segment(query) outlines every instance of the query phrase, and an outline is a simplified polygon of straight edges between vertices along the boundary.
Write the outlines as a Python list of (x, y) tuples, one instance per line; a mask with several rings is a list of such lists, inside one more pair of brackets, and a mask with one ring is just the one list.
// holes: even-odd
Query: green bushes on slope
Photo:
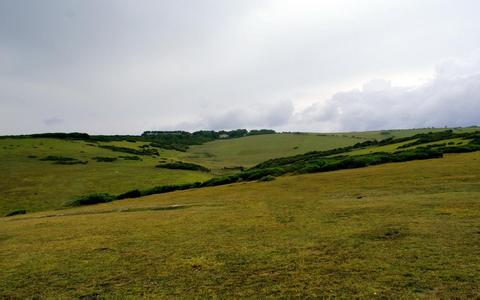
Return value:
[[(343, 153), (338, 149), (320, 152), (311, 152), (300, 155), (270, 160), (236, 174), (220, 177), (213, 178), (202, 183), (197, 182), (188, 184), (157, 186), (143, 191), (137, 190), (130, 191), (115, 197), (105, 194), (101, 197), (86, 198), (81, 201), (77, 200), (77, 203), (93, 204), (94, 201), (106, 202), (110, 201), (114, 198), (118, 200), (128, 198), (132, 198), (155, 194), (164, 193), (181, 190), (222, 185), (243, 181), (247, 181), (262, 180), (262, 178), (274, 178), (288, 173), (297, 174), (332, 171), (346, 169), (358, 168), (392, 162), (401, 162), (437, 158), (442, 158), (444, 153), (455, 153), (479, 151), (480, 145), (479, 132), (465, 134), (460, 134), (465, 138), (471, 138), (472, 140), (469, 144), (460, 146), (447, 146), (443, 144), (430, 145), (409, 150), (397, 151), (392, 153), (380, 152), (362, 155), (348, 156), (331, 156), (329, 155)], [(444, 133), (445, 138), (452, 138), (452, 134)], [(424, 140), (432, 141), (433, 138), (427, 135)], [(352, 147), (345, 147), (343, 152), (350, 151)], [(395, 140), (391, 139), (389, 143)], [(188, 163), (180, 163), (180, 165)]]
[(160, 164), (155, 167), (160, 168), (173, 169), (186, 170), (190, 170), (197, 171), (208, 172), (211, 170), (201, 165), (200, 165), (192, 163), (189, 163), (178, 161), (177, 162), (165, 163)]

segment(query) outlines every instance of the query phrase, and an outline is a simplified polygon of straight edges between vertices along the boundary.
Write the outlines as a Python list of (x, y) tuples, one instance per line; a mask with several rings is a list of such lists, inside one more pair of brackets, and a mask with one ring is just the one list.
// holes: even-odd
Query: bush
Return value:
[(88, 163), (88, 161), (82, 161), (77, 160), (73, 161), (57, 161), (52, 164), (68, 165), (84, 164), (82, 165), (84, 165)]
[(42, 161), (53, 161), (53, 164), (68, 165), (82, 164), (86, 164), (89, 162), (87, 161), (81, 161), (74, 158), (69, 157), (57, 156), (49, 156), (39, 159)]
[(208, 172), (211, 170), (201, 165), (200, 165), (192, 163), (180, 162), (174, 162), (170, 163), (163, 163), (156, 166), (158, 168), (176, 169), (185, 170), (190, 170), (197, 171)]
[(439, 158), (443, 157), (443, 153), (440, 151), (431, 149), (423, 148), (417, 148), (416, 150), (412, 151), (395, 152), (392, 156), (391, 161), (394, 162), (401, 162), (415, 160), (419, 160), (433, 158)]
[(137, 198), (142, 196), (142, 194), (140, 190), (136, 189), (134, 190), (132, 190), (119, 195), (115, 197), (116, 200), (120, 200), (128, 198)]
[(18, 215), (26, 214), (26, 210), (24, 209), (18, 209), (13, 211), (12, 211), (6, 214), (5, 217), (8, 217)]
[(76, 199), (67, 203), (66, 206), (73, 206), (71, 207), (78, 206), (89, 205), (101, 203), (105, 203), (113, 201), (115, 197), (109, 194), (105, 193), (101, 193), (97, 194), (93, 194), (84, 196)]
[(240, 178), (239, 177), (238, 175), (231, 175), (229, 176), (225, 176), (221, 177), (213, 178), (202, 183), (201, 184), (200, 186), (203, 187), (215, 186), (229, 184), (233, 183), (238, 182)]
[(69, 157), (58, 156), (54, 156), (50, 155), (40, 159), (38, 160), (45, 161), (76, 161), (77, 159)]
[(141, 192), (142, 196), (146, 196), (148, 195), (165, 193), (180, 190), (184, 190), (198, 187), (202, 184), (198, 182), (193, 183), (184, 184), (176, 185), (168, 185), (158, 186)]
[(268, 175), (276, 177), (285, 174), (286, 172), (283, 168), (277, 167), (275, 168), (258, 169), (252, 170), (248, 170), (238, 174), (238, 177), (242, 179), (242, 180), (249, 181), (257, 180)]
[(119, 158), (121, 158), (125, 160), (141, 160), (141, 158), (137, 156), (119, 156)]
[(117, 158), (115, 157), (93, 157), (92, 159), (97, 161), (98, 162), (112, 162), (117, 160)]
[(159, 153), (157, 149), (147, 149), (143, 148), (142, 150), (134, 149), (126, 147), (121, 147), (109, 145), (99, 145), (98, 147), (111, 150), (111, 151), (129, 153), (129, 154), (142, 155), (150, 155), (159, 156)]
[(265, 176), (259, 179), (258, 181), (261, 182), (265, 182), (272, 181), (276, 179), (275, 177), (271, 175), (266, 175), (268, 176)]

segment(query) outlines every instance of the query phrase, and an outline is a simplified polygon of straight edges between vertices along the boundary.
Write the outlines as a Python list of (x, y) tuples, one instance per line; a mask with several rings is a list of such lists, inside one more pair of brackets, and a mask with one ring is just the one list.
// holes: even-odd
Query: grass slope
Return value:
[(99, 294), (106, 296), (198, 297), (206, 296), (265, 297), (311, 296), (364, 297), (385, 296), (403, 298), (422, 297), (471, 298), (480, 294), (480, 238), (480, 152), (463, 154), (451, 154), (441, 159), (389, 164), (365, 168), (307, 175), (281, 177), (271, 182), (256, 182), (185, 191), (53, 212), (46, 212), (0, 219), (0, 296), (21, 298), (33, 295), (57, 297), (90, 296)]
[[(0, 168), (2, 172), (0, 183), (0, 215), (4, 215), (9, 212), (16, 209), (25, 209), (29, 212), (61, 207), (65, 202), (77, 196), (98, 192), (120, 193), (126, 190), (141, 187), (145, 188), (162, 184), (175, 184), (206, 180), (212, 176), (207, 173), (190, 171), (161, 169), (155, 167), (159, 161), (159, 157), (139, 156), (142, 160), (126, 160), (118, 157), (132, 155), (127, 153), (116, 152), (94, 146), (89, 146), (89, 142), (41, 138), (43, 139), (0, 139)], [(75, 158), (81, 161), (89, 161), (87, 165), (62, 165), (54, 164), (50, 161), (41, 161), (40, 159), (50, 155)], [(105, 144), (139, 149), (143, 143), (113, 142)], [(96, 162), (93, 157), (116, 157), (115, 162)], [(28, 158), (33, 155), (37, 158)]]
[(193, 146), (184, 154), (182, 158), (201, 163), (214, 168), (237, 166), (249, 167), (266, 160), (279, 157), (301, 154), (310, 151), (316, 150), (320, 151), (352, 145), (365, 139), (350, 136), (332, 135), (306, 133), (290, 134), (284, 133), (282, 134), (273, 134), (243, 137), (238, 139), (218, 140), (200, 145)]
[[(272, 157), (283, 156), (289, 153), (302, 153), (307, 149), (328, 149), (356, 143), (359, 139), (352, 138), (319, 136), (311, 134), (280, 134), (278, 135), (262, 135), (226, 140), (205, 144), (204, 148), (192, 147), (192, 152), (184, 153), (171, 150), (158, 149), (160, 157), (140, 155), (141, 160), (126, 160), (118, 157), (133, 155), (128, 153), (116, 152), (98, 147), (104, 145), (129, 148), (141, 150), (141, 146), (148, 144), (143, 142), (134, 143), (123, 141), (93, 143), (80, 140), (64, 140), (48, 138), (28, 138), (18, 139), (8, 138), (0, 139), (0, 168), (4, 172), (0, 182), (0, 216), (18, 209), (25, 209), (29, 212), (57, 208), (73, 198), (97, 192), (117, 194), (133, 189), (143, 189), (161, 185), (180, 184), (206, 180), (217, 175), (234, 172), (230, 170), (222, 170), (223, 166), (250, 165)], [(175, 170), (163, 168), (154, 168), (160, 163), (167, 163), (172, 161), (179, 160), (207, 166), (214, 169), (212, 173), (188, 170)], [(58, 156), (72, 158), (83, 162), (87, 160), (89, 164), (61, 165), (39, 160), (48, 156)], [(118, 158), (112, 162), (97, 162), (95, 158)], [(215, 153), (213, 158), (204, 154), (207, 150)], [(293, 150), (294, 145), (300, 146)]]

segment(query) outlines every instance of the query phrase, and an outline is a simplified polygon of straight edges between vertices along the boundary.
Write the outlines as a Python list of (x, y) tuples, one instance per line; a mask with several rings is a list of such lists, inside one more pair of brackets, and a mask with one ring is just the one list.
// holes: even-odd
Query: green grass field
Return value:
[[(140, 142), (134, 143), (123, 141), (93, 144), (83, 141), (37, 138), (15, 139), (0, 139), (0, 167), (4, 175), (0, 181), (0, 216), (19, 208), (31, 212), (59, 208), (73, 198), (87, 194), (103, 192), (112, 193), (120, 193), (137, 188), (142, 189), (165, 184), (179, 184), (206, 180), (214, 176), (230, 172), (222, 168), (234, 166), (250, 166), (270, 158), (306, 152), (312, 150), (324, 150), (354, 144), (360, 140), (356, 138), (335, 136), (320, 136), (313, 134), (276, 134), (274, 135), (264, 135), (217, 141), (193, 147), (186, 153), (176, 151), (159, 149), (160, 157), (141, 156), (141, 161), (118, 159), (113, 162), (96, 162), (92, 157), (115, 157), (132, 155), (127, 153), (115, 152), (97, 147), (97, 145), (111, 145), (137, 149), (146, 143)], [(211, 173), (154, 168), (161, 160), (178, 160), (197, 163), (213, 169)], [(83, 161), (90, 161), (85, 165), (56, 165), (51, 162), (38, 160), (49, 155), (70, 157)]]
[(352, 145), (364, 140), (362, 139), (349, 136), (323, 135), (307, 133), (299, 134), (277, 134), (250, 136), (236, 139), (224, 140), (218, 140), (200, 145), (191, 147), (181, 158), (204, 164), (216, 168), (238, 166), (250, 167), (263, 161), (274, 158), (299, 154), (315, 150), (325, 150)]
[[(91, 157), (115, 157), (132, 155), (127, 153), (115, 152), (90, 145), (83, 141), (77, 141), (50, 139), (0, 139), (0, 168), (2, 172), (0, 183), (0, 215), (4, 215), (9, 212), (16, 209), (25, 209), (30, 212), (61, 207), (67, 201), (75, 197), (91, 193), (100, 192), (120, 193), (133, 188), (145, 188), (165, 184), (183, 183), (206, 180), (212, 176), (210, 173), (162, 169), (154, 167), (159, 162), (159, 157), (139, 156), (143, 160), (137, 161), (119, 159), (113, 162), (95, 162)], [(75, 158), (84, 161), (90, 161), (85, 165), (58, 165), (48, 161), (40, 161), (39, 159), (49, 155), (55, 155)], [(138, 148), (142, 143), (114, 142), (108, 144), (133, 148)], [(161, 151), (161, 157), (172, 156), (166, 151)], [(28, 158), (33, 155), (37, 158)]]
[[(392, 137), (395, 138), (402, 138), (412, 136), (416, 134), (433, 132), (437, 132), (446, 130), (446, 128), (419, 128), (415, 129), (398, 129), (375, 131), (354, 132), (338, 133), (333, 133), (336, 135), (347, 137), (347, 136), (360, 138), (365, 139), (375, 139), (379, 140)], [(476, 127), (466, 127), (464, 128), (451, 128), (454, 132), (459, 133), (471, 132), (479, 129)]]
[(33, 296), (63, 298), (87, 296), (180, 297), (253, 297), (426, 298), (476, 298), (480, 292), (480, 152), (464, 154), (450, 154), (441, 159), (395, 163), (364, 168), (306, 175), (280, 177), (270, 182), (252, 182), (177, 192), (72, 209), (42, 212), (0, 219), (0, 297), (23, 298)]
[[(242, 138), (227, 140), (218, 140), (201, 145), (193, 146), (184, 154), (180, 154), (176, 153), (173, 157), (206, 165), (212, 168), (218, 168), (238, 166), (250, 167), (264, 161), (274, 158), (296, 155), (305, 153), (311, 151), (321, 151), (348, 146), (371, 139), (375, 139), (380, 140), (392, 137), (399, 138), (412, 136), (416, 134), (423, 133), (444, 131), (446, 129), (440, 128), (428, 128), (426, 129), (391, 130), (381, 131), (355, 132), (324, 134), (312, 133), (286, 133), (269, 135), (251, 136)], [(477, 130), (477, 128), (459, 128), (452, 131), (457, 132), (471, 132)]]
[[(268, 159), (300, 154), (314, 150), (318, 151), (347, 146), (373, 138), (380, 139), (391, 137), (402, 137), (424, 132), (438, 131), (443, 129), (414, 129), (328, 134), (301, 133), (260, 135), (226, 140), (218, 140), (200, 145), (193, 146), (186, 152), (159, 149), (160, 157), (140, 156), (142, 160), (125, 160), (118, 157), (131, 155), (100, 148), (97, 145), (110, 145), (138, 149), (148, 143), (140, 142), (135, 143), (124, 141), (92, 143), (86, 141), (39, 138), (8, 138), (0, 139), (0, 168), (4, 172), (0, 183), (0, 216), (18, 209), (25, 209), (30, 212), (59, 208), (74, 198), (93, 193), (110, 193), (117, 194), (133, 189), (144, 189), (159, 185), (191, 183), (234, 172), (228, 168), (241, 166), (250, 167)], [(212, 169), (210, 173), (193, 171), (161, 169), (154, 167), (160, 162), (176, 160), (196, 163)], [(84, 165), (60, 165), (38, 160), (49, 155), (69, 157), (89, 162)], [(389, 145), (353, 151), (349, 155), (364, 154), (376, 151), (394, 151), (398, 145)], [(118, 159), (113, 162), (96, 162), (93, 157), (111, 157)], [(454, 131), (471, 131), (473, 128), (461, 128)]]

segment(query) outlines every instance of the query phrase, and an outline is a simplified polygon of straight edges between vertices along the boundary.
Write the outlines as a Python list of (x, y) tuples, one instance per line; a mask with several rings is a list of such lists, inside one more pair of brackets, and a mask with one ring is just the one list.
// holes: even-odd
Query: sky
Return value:
[(146, 130), (182, 130), (254, 128), (272, 128), (279, 131), (298, 131), (321, 132), (374, 130), (383, 129), (480, 125), (480, 1), (472, 0), (166, 0), (0, 0), (0, 135), (52, 132), (87, 132), (93, 134), (138, 134)]

